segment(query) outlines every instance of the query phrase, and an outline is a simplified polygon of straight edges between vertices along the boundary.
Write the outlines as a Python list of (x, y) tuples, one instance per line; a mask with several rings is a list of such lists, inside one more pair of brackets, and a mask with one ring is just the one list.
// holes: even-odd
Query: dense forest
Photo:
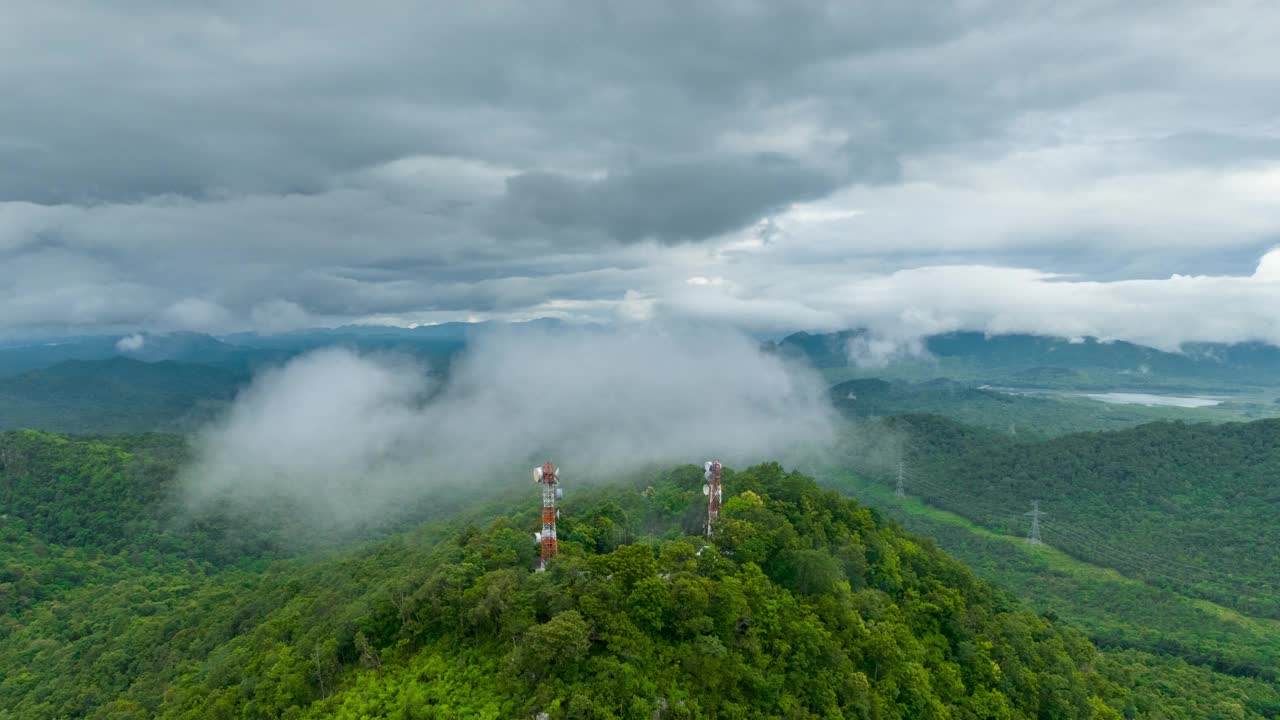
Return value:
[(1088, 563), (1047, 545), (1031, 545), (1023, 535), (1001, 535), (975, 524), (967, 518), (932, 506), (911, 495), (899, 499), (882, 481), (850, 473), (823, 475), (823, 482), (873, 504), (912, 531), (932, 539), (988, 581), (1023, 598), (1027, 605), (1042, 613), (1063, 618), (1101, 647), (1138, 649), (1145, 652), (1178, 657), (1191, 663), (1272, 687), (1280, 673), (1280, 622), (1241, 614), (1231, 609), (1124, 576), (1113, 569)]
[(1048, 543), (1071, 554), (1157, 586), (1168, 587), (1261, 617), (1280, 618), (1280, 569), (1274, 562), (1274, 549), (1280, 545), (1280, 526), (1275, 521), (1280, 499), (1280, 419), (1216, 425), (1161, 422), (1110, 433), (1077, 433), (1041, 442), (1016, 442), (990, 434), (965, 430), (939, 418), (907, 417), (888, 423), (905, 438), (904, 455), (915, 480), (914, 493), (940, 507), (958, 512), (983, 526), (1007, 534), (1025, 534), (1032, 501), (1038, 501), (1046, 514), (1042, 527)]
[(536, 503), (502, 499), (503, 510), (481, 509), (340, 548), (289, 551), (257, 540), (226, 551), (226, 537), (196, 525), (168, 522), (173, 463), (183, 454), (178, 439), (152, 436), (74, 440), (30, 432), (3, 435), (0, 498), (7, 510), (0, 532), (7, 560), (0, 591), (7, 599), (0, 626), (0, 718), (524, 717), (542, 711), (553, 717), (1179, 718), (1268, 716), (1276, 711), (1276, 697), (1196, 667), (1136, 653), (1099, 653), (1084, 637), (977, 580), (963, 566), (878, 514), (773, 464), (725, 475), (729, 494), (714, 543), (700, 538), (700, 471), (689, 467), (570, 493), (565, 506), (561, 555), (546, 573), (534, 573)]
[(117, 357), (98, 360), (69, 360), (47, 368), (29, 370), (11, 377), (0, 377), (0, 429), (32, 428), (69, 433), (179, 431), (192, 430), (224, 410), (240, 388), (249, 381), (247, 372), (201, 364), (168, 361), (146, 362), (129, 358)]
[[(1023, 597), (1040, 611), (1058, 613), (1103, 646), (1135, 648), (1170, 655), (1235, 675), (1275, 681), (1280, 675), (1280, 621), (1275, 618), (1276, 581), (1274, 558), (1278, 428), (1275, 420), (1214, 426), (1159, 423), (1119, 432), (1077, 434), (1045, 441), (1009, 436), (932, 415), (863, 420), (851, 431), (841, 464), (821, 471), (822, 482), (879, 506), (912, 530), (931, 537), (992, 582)], [(1031, 501), (1040, 501), (1043, 546), (1028, 546)], [(893, 496), (901, 458), (906, 498)]]

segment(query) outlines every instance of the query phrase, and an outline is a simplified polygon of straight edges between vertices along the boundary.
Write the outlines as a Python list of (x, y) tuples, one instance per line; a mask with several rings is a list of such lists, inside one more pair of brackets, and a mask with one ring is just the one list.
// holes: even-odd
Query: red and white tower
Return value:
[(556, 528), (559, 512), (555, 502), (563, 495), (559, 485), (558, 470), (552, 463), (548, 462), (534, 469), (534, 482), (542, 485), (543, 512), (542, 532), (535, 534), (535, 539), (540, 543), (541, 553), (539, 571), (544, 570), (549, 560), (558, 554), (557, 532)]
[(704, 465), (704, 471), (705, 483), (703, 489), (704, 495), (708, 496), (708, 512), (706, 526), (706, 535), (709, 539), (712, 535), (713, 525), (718, 517), (722, 497), (721, 482), (721, 473), (722, 467), (720, 461), (707, 461)]

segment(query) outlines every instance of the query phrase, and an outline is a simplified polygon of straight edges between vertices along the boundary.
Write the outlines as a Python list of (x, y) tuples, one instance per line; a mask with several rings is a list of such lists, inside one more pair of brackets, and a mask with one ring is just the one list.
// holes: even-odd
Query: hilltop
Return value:
[[(875, 510), (818, 488), (812, 480), (771, 463), (724, 476), (728, 493), (717, 535), (709, 545), (701, 536), (700, 470), (691, 466), (569, 492), (561, 528), (562, 552), (546, 573), (533, 573), (539, 512), (532, 497), (473, 501), (465, 512), (352, 547), (290, 555), (265, 545), (245, 547), (236, 558), (201, 555), (218, 541), (199, 529), (165, 526), (163, 471), (139, 486), (138, 469), (181, 455), (165, 443), (139, 436), (121, 446), (23, 432), (8, 439), (0, 479), (10, 513), (0, 535), (24, 560), (0, 576), (0, 598), (22, 594), (0, 619), (0, 705), (13, 717), (525, 717), (542, 710), (557, 718), (838, 717), (1114, 718), (1204, 708), (1258, 717), (1276, 702), (1264, 689), (1146, 654), (1103, 654), (1062, 623), (1028, 612), (925, 541), (906, 533)], [(88, 476), (61, 481), (95, 496), (33, 498), (45, 485), (20, 480), (85, 467)], [(83, 520), (65, 517), (62, 508), (95, 508)], [(47, 584), (42, 596), (26, 595), (33, 579)], [(141, 534), (130, 518), (157, 518)], [(94, 532), (75, 531), (88, 520)]]

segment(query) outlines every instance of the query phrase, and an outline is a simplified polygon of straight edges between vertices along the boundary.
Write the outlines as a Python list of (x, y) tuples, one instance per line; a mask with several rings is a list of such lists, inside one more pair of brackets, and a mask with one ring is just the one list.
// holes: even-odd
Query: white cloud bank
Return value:
[(1250, 275), (1175, 275), (1162, 279), (1092, 281), (1030, 269), (981, 265), (940, 265), (880, 274), (857, 273), (836, 267), (777, 268), (764, 283), (732, 278), (720, 286), (673, 286), (657, 305), (667, 315), (754, 324), (829, 329), (863, 327), (870, 329), (875, 343), (855, 349), (870, 365), (904, 352), (909, 354), (913, 338), (963, 329), (991, 333), (1030, 333), (1066, 337), (1094, 336), (1104, 340), (1126, 340), (1174, 351), (1187, 342), (1265, 342), (1280, 345), (1280, 248), (1266, 253)]
[(513, 333), (480, 339), (440, 386), (407, 360), (334, 349), (313, 352), (258, 378), (237, 400), (227, 416), (197, 437), (197, 460), (182, 476), (193, 507), (227, 499), (249, 510), (277, 497), (291, 501), (317, 520), (345, 525), (369, 523), (421, 500), (431, 490), (450, 485), (526, 483), (531, 464), (549, 457), (563, 468), (568, 486), (652, 463), (699, 462), (712, 456), (738, 465), (823, 446), (832, 439), (834, 420), (820, 379), (760, 351), (751, 339), (724, 333), (667, 332), (636, 328), (605, 333)]
[(146, 341), (145, 336), (139, 333), (135, 333), (121, 338), (116, 342), (116, 349), (121, 352), (128, 353), (136, 353), (144, 348)]

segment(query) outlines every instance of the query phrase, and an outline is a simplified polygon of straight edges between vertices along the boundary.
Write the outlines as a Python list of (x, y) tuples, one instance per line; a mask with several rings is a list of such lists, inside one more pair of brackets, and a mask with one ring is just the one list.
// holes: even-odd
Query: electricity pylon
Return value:
[(1024, 514), (1032, 518), (1030, 531), (1027, 537), (1027, 542), (1034, 545), (1042, 545), (1040, 518), (1045, 514), (1039, 508), (1039, 500), (1032, 500), (1033, 510)]

